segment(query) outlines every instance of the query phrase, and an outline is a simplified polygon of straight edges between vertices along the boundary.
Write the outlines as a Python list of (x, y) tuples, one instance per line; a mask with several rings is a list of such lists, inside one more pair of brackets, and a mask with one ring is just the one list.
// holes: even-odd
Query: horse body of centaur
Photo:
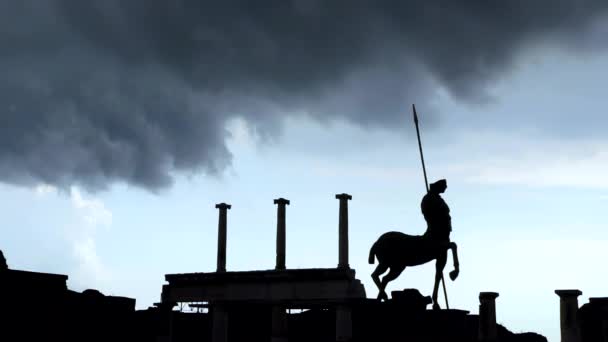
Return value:
[[(378, 299), (389, 300), (385, 291), (387, 283), (397, 278), (406, 267), (420, 265), (436, 259), (436, 270), (434, 288), (432, 296), (434, 310), (439, 308), (437, 297), (439, 283), (442, 279), (443, 270), (447, 260), (447, 252), (450, 248), (453, 254), (454, 270), (449, 273), (450, 277), (453, 281), (457, 278), (459, 271), (459, 267), (456, 244), (449, 241), (449, 236), (442, 239), (433, 238), (426, 234), (421, 236), (413, 235), (409, 235), (399, 232), (387, 232), (379, 237), (371, 248), (369, 256), (369, 263), (374, 264), (374, 256), (378, 261), (378, 266), (372, 274), (372, 279), (379, 289)], [(389, 273), (380, 280), (380, 276), (389, 269)]]

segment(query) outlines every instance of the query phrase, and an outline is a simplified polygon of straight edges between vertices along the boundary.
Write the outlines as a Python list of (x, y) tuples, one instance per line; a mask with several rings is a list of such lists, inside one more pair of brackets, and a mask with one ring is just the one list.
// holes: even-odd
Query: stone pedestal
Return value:
[(217, 272), (226, 272), (226, 258), (227, 224), (227, 210), (231, 208), (231, 205), (225, 203), (221, 203), (214, 206), (219, 210), (218, 235), (217, 265)]
[(479, 309), (479, 319), (478, 340), (482, 342), (489, 342), (498, 340), (497, 339), (496, 306), (495, 301), (499, 294), (495, 292), (481, 292), (479, 295), (480, 304)]
[(577, 316), (578, 308), (578, 301), (577, 297), (583, 293), (579, 290), (573, 289), (575, 290), (555, 290), (555, 292), (560, 298), (560, 320), (561, 342), (581, 342), (579, 324)]
[(351, 341), (353, 336), (352, 327), (352, 312), (351, 308), (345, 305), (339, 305), (336, 309), (336, 341), (340, 342), (343, 341)]
[(338, 268), (349, 268), (349, 262), (348, 257), (349, 253), (348, 238), (348, 200), (352, 200), (352, 196), (344, 193), (335, 195), (336, 199), (340, 199), (339, 206), (339, 261)]

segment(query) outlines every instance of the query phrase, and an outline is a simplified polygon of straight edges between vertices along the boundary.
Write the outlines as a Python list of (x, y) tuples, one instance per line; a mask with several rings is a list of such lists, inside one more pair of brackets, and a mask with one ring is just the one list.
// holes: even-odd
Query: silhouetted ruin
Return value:
[(590, 298), (588, 303), (584, 304), (577, 310), (579, 319), (578, 324), (580, 325), (581, 337), (581, 342), (588, 342), (595, 341), (608, 342), (608, 297), (597, 297), (595, 298)]
[(87, 290), (81, 293), (69, 290), (66, 284), (68, 277), (64, 275), (6, 269), (0, 273), (0, 315), (3, 320), (2, 328), (0, 332), (0, 341), (44, 341), (49, 340), (92, 341), (107, 341), (111, 340), (126, 341), (132, 340), (132, 329), (135, 310), (135, 299), (111, 296), (106, 296), (95, 290)]
[[(429, 310), (429, 305), (434, 303), (431, 296), (421, 294), (416, 288), (390, 292), (392, 296), (384, 301), (367, 298), (365, 289), (349, 265), (348, 250), (348, 201), (353, 197), (339, 193), (338, 235), (339, 260), (336, 268), (290, 269), (285, 264), (286, 206), (291, 202), (282, 198), (277, 199), (277, 240), (276, 267), (270, 270), (230, 271), (226, 269), (227, 210), (232, 206), (222, 203), (215, 206), (219, 209), (217, 271), (166, 275), (159, 302), (144, 310), (135, 310), (135, 300), (131, 298), (108, 296), (90, 288), (80, 293), (67, 289), (67, 276), (9, 269), (0, 251), (0, 313), (5, 318), (0, 337), (2, 341), (41, 341), (51, 340), (74, 341), (134, 341), (151, 342), (212, 341), (216, 342), (251, 341), (454, 341), (499, 341), (520, 342), (547, 341), (544, 337), (533, 332), (513, 333), (496, 322), (501, 308), (496, 302), (500, 294), (493, 292), (479, 292), (479, 314), (457, 309)], [(582, 293), (578, 290), (555, 290), (559, 296), (560, 320), (563, 342), (608, 341), (608, 298), (593, 298), (579, 309), (577, 297)], [(8, 338), (14, 334), (18, 339)]]
[(3, 271), (8, 270), (8, 267), (7, 262), (4, 255), (2, 251), (0, 251), (0, 272)]
[(578, 297), (583, 293), (575, 288), (570, 290), (555, 290), (556, 294), (560, 297), (560, 323), (562, 342), (604, 342), (608, 341), (608, 297), (600, 298), (590, 298), (590, 301), (579, 308)]

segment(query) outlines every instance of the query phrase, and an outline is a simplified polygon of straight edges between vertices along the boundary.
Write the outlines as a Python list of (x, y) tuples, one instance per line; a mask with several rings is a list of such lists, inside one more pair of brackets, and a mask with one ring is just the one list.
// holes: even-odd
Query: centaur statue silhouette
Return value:
[[(442, 279), (443, 272), (447, 259), (447, 250), (452, 249), (454, 268), (449, 275), (452, 280), (456, 279), (459, 273), (459, 265), (457, 253), (457, 245), (449, 240), (451, 229), (451, 219), (448, 206), (440, 196), (447, 188), (447, 182), (442, 179), (430, 185), (430, 190), (424, 197), (421, 204), (421, 208), (428, 225), (427, 230), (423, 236), (405, 234), (400, 232), (388, 232), (380, 236), (371, 248), (369, 256), (369, 263), (374, 265), (374, 258), (378, 259), (378, 266), (372, 274), (372, 279), (379, 289), (378, 300), (389, 300), (385, 290), (388, 283), (398, 277), (406, 267), (424, 264), (436, 259), (436, 270), (434, 287), (432, 296), (433, 302), (433, 309), (439, 309), (437, 298), (439, 283)], [(380, 281), (380, 276), (388, 270), (390, 271)]]

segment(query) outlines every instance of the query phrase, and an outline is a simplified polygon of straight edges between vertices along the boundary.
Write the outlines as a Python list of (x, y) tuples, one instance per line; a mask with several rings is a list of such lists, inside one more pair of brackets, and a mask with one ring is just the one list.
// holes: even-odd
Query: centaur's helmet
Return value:
[(444, 192), (447, 187), (447, 182), (445, 179), (441, 179), (431, 184), (430, 185), (430, 190), (436, 192)]

